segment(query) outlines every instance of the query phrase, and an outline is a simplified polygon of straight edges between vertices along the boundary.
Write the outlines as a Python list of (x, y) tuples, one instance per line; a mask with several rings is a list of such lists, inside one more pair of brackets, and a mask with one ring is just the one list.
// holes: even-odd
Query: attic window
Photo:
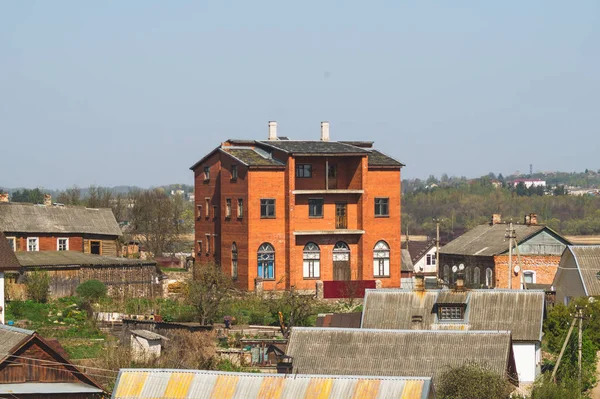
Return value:
[(440, 320), (460, 320), (464, 319), (464, 306), (454, 306), (442, 305), (444, 306), (439, 306), (438, 311), (438, 316)]

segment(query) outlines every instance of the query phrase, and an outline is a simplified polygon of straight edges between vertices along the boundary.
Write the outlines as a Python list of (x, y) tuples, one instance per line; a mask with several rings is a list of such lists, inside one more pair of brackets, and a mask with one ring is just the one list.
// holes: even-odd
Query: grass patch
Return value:
[(69, 355), (69, 358), (73, 360), (97, 358), (103, 351), (105, 346), (105, 341), (74, 340), (65, 340), (60, 343)]

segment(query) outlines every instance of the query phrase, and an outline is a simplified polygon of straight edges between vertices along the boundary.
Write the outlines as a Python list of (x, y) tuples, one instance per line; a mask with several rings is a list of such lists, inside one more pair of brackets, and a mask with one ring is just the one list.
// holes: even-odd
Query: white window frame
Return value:
[(69, 238), (65, 237), (61, 237), (57, 238), (57, 247), (56, 245), (57, 251), (61, 251), (60, 246), (60, 240), (66, 240), (66, 248), (62, 250), (64, 251), (68, 251), (69, 249)]
[(16, 252), (17, 248), (17, 244), (16, 237), (12, 236), (10, 237), (6, 237), (9, 243), (9, 245), (13, 251), (14, 252)]
[(226, 212), (225, 217), (227, 218), (231, 218), (232, 214), (232, 209), (231, 198), (226, 198)]
[(237, 203), (237, 218), (242, 218), (243, 216), (243, 198), (238, 198)]
[(531, 274), (532, 276), (532, 282), (527, 284), (535, 284), (536, 282), (536, 272), (532, 270), (524, 270), (522, 276), (522, 283), (525, 284), (525, 275), (527, 274)]
[(305, 246), (303, 250), (303, 279), (315, 279), (320, 278), (320, 248), (317, 243), (312, 242), (308, 242)]
[[(29, 252), (39, 252), (39, 237), (27, 237), (27, 251)], [(35, 249), (32, 251), (30, 249), (29, 240), (35, 240)]]
[(434, 253), (426, 255), (426, 264), (429, 266), (435, 266), (436, 264), (436, 254), (434, 251)]
[(373, 252), (373, 271), (374, 277), (390, 277), (390, 259), (391, 257), (389, 244), (385, 240), (381, 240), (376, 243)]

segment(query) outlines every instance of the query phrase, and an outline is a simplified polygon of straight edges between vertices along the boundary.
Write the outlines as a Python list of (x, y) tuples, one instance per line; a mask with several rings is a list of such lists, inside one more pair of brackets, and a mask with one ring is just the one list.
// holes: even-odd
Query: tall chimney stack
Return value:
[(268, 140), (278, 140), (277, 135), (277, 122), (275, 121), (269, 121), (268, 126), (269, 131)]
[(530, 224), (532, 225), (536, 225), (538, 224), (537, 219), (537, 214), (533, 213), (532, 212), (529, 216)]
[(330, 140), (329, 129), (329, 122), (325, 121), (321, 122), (321, 141), (328, 141)]

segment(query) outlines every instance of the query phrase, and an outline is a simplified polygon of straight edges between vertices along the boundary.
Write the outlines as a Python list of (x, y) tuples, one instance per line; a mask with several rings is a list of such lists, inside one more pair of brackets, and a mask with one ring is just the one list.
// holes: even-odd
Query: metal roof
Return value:
[(13, 349), (25, 339), (31, 337), (34, 333), (34, 331), (19, 328), (2, 324), (0, 324), (0, 358), (4, 359), (7, 355), (11, 354)]
[(111, 398), (116, 399), (156, 399), (187, 398), (202, 399), (206, 398), (225, 399), (251, 399), (338, 398), (414, 398), (431, 399), (435, 397), (430, 377), (403, 378), (399, 377), (377, 377), (267, 374), (253, 373), (240, 373), (194, 370), (146, 369), (121, 369)]
[(600, 245), (591, 245), (587, 246), (583, 245), (578, 245), (576, 246), (568, 246), (567, 248), (572, 254), (580, 273), (581, 278), (588, 296), (595, 296), (600, 295)]
[(92, 234), (116, 236), (121, 236), (122, 232), (111, 209), (95, 209), (76, 206), (50, 206), (16, 203), (0, 203), (0, 231), (14, 233), (48, 233), (65, 234), (69, 233)]
[(169, 339), (159, 334), (146, 330), (131, 330), (130, 332), (135, 335), (145, 339), (148, 340), (154, 340)]
[(409, 251), (406, 249), (401, 249), (401, 271), (405, 271), (412, 272), (414, 271), (414, 267)]
[(287, 140), (270, 140), (268, 141), (257, 141), (257, 143), (268, 147), (277, 149), (284, 152), (292, 154), (307, 154), (316, 155), (321, 154), (325, 155), (342, 154), (368, 155), (371, 151), (342, 142), (330, 141)]
[(4, 234), (0, 230), (0, 271), (11, 270), (19, 270), (20, 266), (19, 262), (13, 250), (9, 244)]
[[(541, 341), (545, 301), (545, 294), (543, 290), (503, 290), (499, 289), (487, 290), (483, 289), (461, 292), (446, 290), (427, 290), (423, 292), (397, 289), (387, 290), (366, 290), (363, 311), (362, 328), (435, 330), (444, 329), (476, 330), (487, 331), (506, 330), (512, 332), (513, 341)], [(442, 304), (465, 304), (465, 318), (452, 323), (438, 320), (437, 306)], [(419, 316), (423, 322), (417, 324), (413, 320), (413, 316)]]
[[(508, 251), (509, 247), (509, 241), (505, 236), (507, 229), (507, 224), (500, 223), (498, 224), (487, 224), (477, 226), (440, 248), (440, 254), (449, 254), (479, 256), (493, 256), (501, 254)], [(551, 230), (543, 225), (528, 225), (512, 224), (516, 233), (518, 243), (522, 242), (536, 234), (544, 230)]]
[(357, 375), (392, 376), (432, 376), (434, 383), (437, 375), (450, 367), (459, 366), (471, 361), (484, 362), (494, 371), (502, 375), (516, 376), (510, 331), (433, 331), (356, 329), (334, 328), (313, 328), (293, 327), (286, 353), (293, 358), (293, 373), (304, 374)]
[(96, 393), (102, 393), (103, 391), (96, 387), (83, 383), (71, 383), (61, 382), (53, 383), (31, 382), (24, 383), (4, 383), (0, 384), (0, 394), (11, 395), (19, 394), (23, 395), (28, 394), (62, 394), (87, 393), (91, 394)]
[(28, 252), (18, 251), (16, 254), (18, 260), (23, 267), (33, 267), (54, 266), (58, 267), (73, 266), (133, 266), (156, 265), (155, 261), (104, 256), (84, 253), (75, 251), (48, 251)]

